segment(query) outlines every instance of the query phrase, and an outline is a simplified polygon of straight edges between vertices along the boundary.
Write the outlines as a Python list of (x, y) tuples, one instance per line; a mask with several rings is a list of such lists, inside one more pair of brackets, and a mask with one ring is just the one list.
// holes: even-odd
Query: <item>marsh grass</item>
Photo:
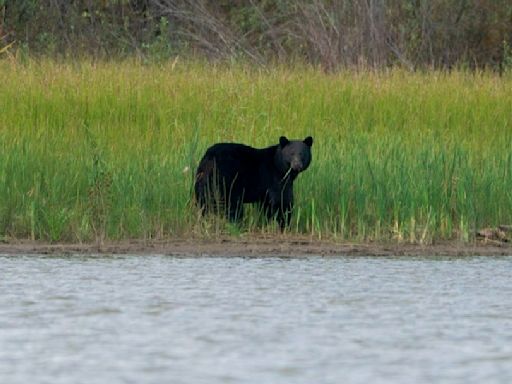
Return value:
[(69, 63), (42, 61), (0, 61), (0, 236), (61, 241), (102, 241), (106, 239), (236, 235), (278, 232), (275, 223), (264, 224), (256, 207), (247, 209), (241, 226), (234, 226), (217, 217), (201, 218), (192, 200), (194, 173), (205, 148), (218, 141), (234, 141), (260, 147), (276, 144), (281, 134), (292, 138), (315, 137), (312, 166), (295, 182), (295, 210), (289, 232), (360, 241), (387, 240), (428, 243), (440, 238), (471, 240), (475, 228), (512, 222), (512, 77), (483, 73), (450, 72), (409, 73), (399, 70), (378, 73), (367, 71), (327, 74), (309, 67), (257, 69), (236, 65), (230, 67), (188, 62), (146, 66), (135, 62), (106, 63), (85, 61)]

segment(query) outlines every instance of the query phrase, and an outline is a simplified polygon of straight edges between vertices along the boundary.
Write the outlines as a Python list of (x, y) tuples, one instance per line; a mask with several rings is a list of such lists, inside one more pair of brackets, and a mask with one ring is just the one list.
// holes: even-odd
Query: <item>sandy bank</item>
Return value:
[(212, 240), (184, 239), (153, 240), (149, 241), (139, 240), (127, 240), (111, 242), (107, 242), (101, 246), (94, 244), (69, 244), (65, 243), (51, 244), (26, 240), (9, 240), (0, 244), (0, 254), (45, 254), (58, 255), (81, 254), (159, 254), (179, 256), (245, 256), (249, 257), (268, 256), (282, 256), (286, 257), (316, 255), (321, 256), (434, 256), (438, 255), (453, 256), (462, 256), (483, 255), (487, 256), (512, 255), (512, 243), (482, 241), (467, 244), (456, 241), (444, 241), (429, 245), (388, 243), (356, 243), (291, 237), (282, 237), (278, 236), (265, 238), (221, 238)]

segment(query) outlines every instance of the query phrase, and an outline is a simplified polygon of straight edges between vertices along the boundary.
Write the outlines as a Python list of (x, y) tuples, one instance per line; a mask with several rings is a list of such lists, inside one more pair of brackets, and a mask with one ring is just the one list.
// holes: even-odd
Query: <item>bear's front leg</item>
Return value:
[(292, 205), (288, 204), (287, 206), (280, 206), (277, 212), (277, 219), (279, 223), (281, 231), (284, 231), (286, 227), (289, 227), (291, 222), (292, 209)]
[(286, 182), (282, 190), (281, 195), (281, 199), (278, 216), (279, 221), (282, 232), (285, 228), (290, 226), (293, 206), (293, 186), (292, 182)]
[(293, 193), (292, 188), (285, 188), (284, 190), (274, 193), (270, 193), (270, 200), (266, 210), (268, 218), (271, 219), (275, 218), (278, 222), (282, 231), (288, 226), (290, 225), (293, 205)]
[(227, 218), (228, 216), (229, 221), (234, 222), (239, 222), (242, 220), (243, 216), (243, 205), (242, 201), (233, 201), (235, 202), (230, 202), (228, 205)]

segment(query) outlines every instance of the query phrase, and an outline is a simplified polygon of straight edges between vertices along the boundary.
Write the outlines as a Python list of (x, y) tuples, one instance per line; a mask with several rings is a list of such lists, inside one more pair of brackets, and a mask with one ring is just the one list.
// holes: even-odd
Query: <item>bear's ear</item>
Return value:
[(279, 143), (281, 147), (285, 147), (290, 142), (285, 136), (281, 136), (279, 140)]
[(303, 141), (307, 146), (311, 147), (313, 143), (313, 138), (311, 136), (307, 136), (309, 137), (306, 137), (304, 141)]

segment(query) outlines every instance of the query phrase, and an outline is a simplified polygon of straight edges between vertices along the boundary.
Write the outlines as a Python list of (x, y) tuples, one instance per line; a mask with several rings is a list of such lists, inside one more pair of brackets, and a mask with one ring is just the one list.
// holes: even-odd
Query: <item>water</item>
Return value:
[(256, 383), (511, 383), (512, 376), (512, 258), (301, 258), (297, 259), (263, 258), (180, 258), (160, 256), (80, 257), (0, 256), (0, 383)]

